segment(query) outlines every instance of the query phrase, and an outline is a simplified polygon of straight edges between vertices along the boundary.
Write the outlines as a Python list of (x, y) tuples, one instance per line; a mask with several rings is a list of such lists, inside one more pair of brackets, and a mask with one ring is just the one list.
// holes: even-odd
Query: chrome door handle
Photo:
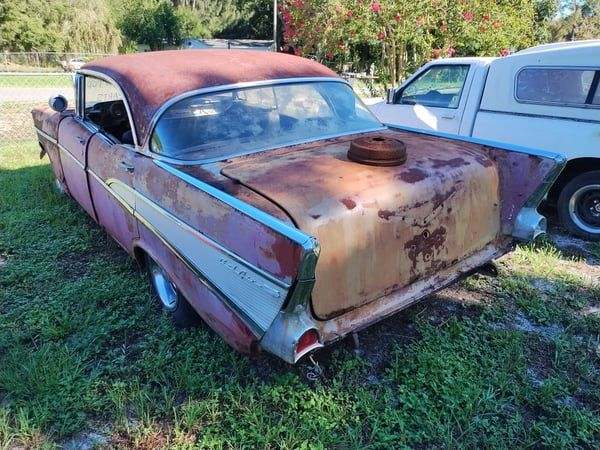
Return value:
[(455, 115), (449, 114), (445, 114), (447, 115), (442, 115), (441, 118), (446, 119), (454, 119), (455, 117)]
[(121, 168), (124, 170), (129, 173), (133, 173), (134, 171), (134, 166), (128, 163), (129, 162), (122, 161), (121, 164)]

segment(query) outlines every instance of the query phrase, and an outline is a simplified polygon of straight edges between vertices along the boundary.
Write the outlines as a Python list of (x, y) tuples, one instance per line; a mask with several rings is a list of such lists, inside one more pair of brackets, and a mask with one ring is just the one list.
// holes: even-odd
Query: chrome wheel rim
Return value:
[(581, 229), (592, 234), (600, 234), (600, 184), (593, 184), (579, 188), (571, 197), (569, 203), (569, 215), (572, 221)]
[(152, 260), (150, 267), (150, 275), (152, 283), (156, 293), (164, 308), (168, 310), (173, 310), (177, 307), (178, 299), (177, 289), (163, 269), (156, 263)]
[(60, 194), (65, 194), (65, 189), (62, 183), (57, 179), (55, 179), (54, 183), (56, 191)]

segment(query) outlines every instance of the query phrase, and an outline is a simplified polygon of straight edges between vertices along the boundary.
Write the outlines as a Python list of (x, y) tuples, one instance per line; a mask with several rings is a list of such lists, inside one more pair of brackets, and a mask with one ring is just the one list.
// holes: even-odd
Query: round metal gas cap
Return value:
[(384, 136), (364, 136), (356, 139), (351, 142), (348, 152), (348, 158), (353, 161), (369, 165), (384, 166), (393, 166), (403, 164), (407, 158), (406, 145), (400, 140)]

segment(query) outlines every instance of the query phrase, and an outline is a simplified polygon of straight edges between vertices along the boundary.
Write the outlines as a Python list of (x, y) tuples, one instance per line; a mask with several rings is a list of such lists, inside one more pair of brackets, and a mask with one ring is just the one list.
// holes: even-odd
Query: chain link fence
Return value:
[(4, 146), (35, 139), (35, 133), (31, 116), (31, 110), (38, 105), (45, 105), (50, 97), (57, 94), (64, 95), (72, 106), (74, 100), (73, 73), (88, 61), (106, 56), (102, 54), (46, 53), (25, 52), (21, 53), (6, 53), (0, 53), (0, 149)]

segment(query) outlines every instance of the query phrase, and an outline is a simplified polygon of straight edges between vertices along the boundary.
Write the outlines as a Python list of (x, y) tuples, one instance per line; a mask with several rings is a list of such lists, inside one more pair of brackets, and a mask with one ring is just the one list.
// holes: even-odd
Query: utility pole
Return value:
[(274, 0), (273, 3), (273, 40), (275, 48), (275, 52), (276, 51), (278, 50), (277, 43), (277, 4), (278, 4), (277, 0)]

